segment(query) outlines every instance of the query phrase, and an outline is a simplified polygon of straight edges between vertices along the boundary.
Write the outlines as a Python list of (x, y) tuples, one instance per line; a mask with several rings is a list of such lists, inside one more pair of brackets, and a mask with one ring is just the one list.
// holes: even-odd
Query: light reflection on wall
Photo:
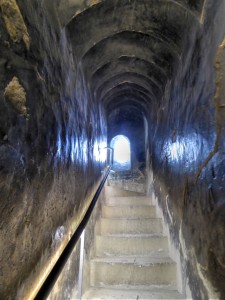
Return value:
[(182, 161), (184, 163), (184, 167), (186, 168), (190, 168), (191, 167), (200, 159), (200, 155), (201, 155), (203, 159), (206, 154), (210, 151), (209, 146), (207, 142), (201, 135), (195, 133), (191, 133), (184, 137), (182, 136), (177, 137), (176, 141), (174, 142), (170, 139), (165, 143), (164, 148), (164, 155), (166, 154), (167, 160), (168, 158), (168, 163), (172, 165)]
[(82, 161), (85, 165), (88, 161), (88, 144), (86, 138), (84, 141), (84, 139), (80, 141), (79, 145), (81, 148), (80, 154), (82, 155), (78, 155), (78, 159), (82, 164)]
[(57, 138), (57, 143), (56, 147), (57, 147), (56, 157), (59, 159), (61, 159), (62, 153), (62, 147), (61, 134), (59, 130)]
[(102, 162), (102, 163), (106, 161), (107, 157), (107, 148), (106, 150), (107, 143), (104, 141), (100, 141), (102, 142), (95, 142), (93, 149), (93, 151), (94, 157), (97, 162)]
[(57, 145), (56, 158), (59, 160), (68, 159), (70, 156), (70, 158), (73, 163), (76, 161), (79, 163), (87, 163), (89, 158), (92, 156), (96, 162), (100, 162), (102, 163), (106, 161), (107, 157), (107, 142), (105, 141), (95, 141), (93, 146), (88, 145), (87, 139), (77, 138), (74, 136), (69, 137), (67, 134), (66, 138), (65, 143), (62, 142), (62, 138), (59, 132), (57, 139)]
[(65, 155), (66, 159), (69, 155), (69, 152), (71, 148), (72, 145), (70, 145), (70, 141), (71, 142), (68, 136), (68, 133), (66, 136), (66, 140), (64, 148)]
[(76, 161), (75, 160), (78, 149), (78, 143), (74, 136), (72, 136), (71, 141), (71, 150), (70, 157), (72, 162)]

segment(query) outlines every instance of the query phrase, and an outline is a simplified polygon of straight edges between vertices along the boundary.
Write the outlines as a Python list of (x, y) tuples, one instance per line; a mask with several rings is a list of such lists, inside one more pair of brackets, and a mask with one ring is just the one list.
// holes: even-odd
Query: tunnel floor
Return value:
[[(100, 220), (100, 231), (95, 237), (95, 254), (90, 263), (90, 280), (91, 286), (89, 290), (83, 295), (82, 299), (124, 299), (129, 300), (136, 299), (184, 299), (177, 289), (176, 276), (176, 264), (170, 257), (167, 237), (163, 232), (163, 223), (162, 219), (158, 217), (156, 207), (153, 203), (151, 198), (141, 193), (133, 192), (128, 189), (125, 191), (116, 185), (113, 189), (116, 196), (107, 196), (103, 204), (102, 213)], [(122, 172), (121, 177), (130, 179), (137, 178), (136, 172)], [(123, 184), (125, 180), (121, 180)]]
[(116, 187), (131, 191), (138, 192), (145, 194), (146, 192), (146, 179), (145, 170), (136, 169), (128, 171), (117, 171), (113, 169), (110, 173), (109, 176), (108, 181), (108, 185), (113, 186), (111, 187)]

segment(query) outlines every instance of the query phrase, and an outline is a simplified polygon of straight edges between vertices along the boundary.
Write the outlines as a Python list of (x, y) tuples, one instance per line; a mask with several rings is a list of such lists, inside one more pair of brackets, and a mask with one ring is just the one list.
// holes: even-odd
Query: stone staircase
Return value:
[(163, 235), (163, 231), (162, 220), (156, 216), (156, 208), (151, 203), (151, 199), (145, 196), (130, 192), (128, 197), (124, 191), (114, 189), (114, 196), (108, 198), (103, 206), (102, 216), (99, 223), (99, 233), (95, 238), (95, 256), (90, 263), (90, 282), (91, 288), (83, 295), (82, 299), (90, 300), (93, 299), (151, 299), (183, 299), (176, 289), (176, 265), (169, 256), (168, 243), (167, 237)]

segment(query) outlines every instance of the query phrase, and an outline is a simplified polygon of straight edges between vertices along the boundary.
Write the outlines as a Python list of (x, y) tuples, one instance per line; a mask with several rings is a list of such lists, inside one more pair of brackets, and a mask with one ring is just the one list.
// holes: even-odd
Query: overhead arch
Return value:
[[(167, 73), (171, 75), (171, 66), (170, 61), (177, 60), (180, 58), (180, 51), (172, 45), (169, 41), (165, 41), (161, 39), (155, 35), (147, 34), (142, 32), (130, 31), (122, 31), (108, 36), (94, 45), (82, 56), (82, 64), (90, 67), (90, 65), (95, 66), (99, 61), (98, 53), (104, 54), (101, 57), (102, 61), (107, 61), (114, 60), (115, 56), (120, 57), (126, 55), (126, 56), (139, 57), (144, 59), (150, 62), (154, 60), (158, 62), (159, 66), (163, 66), (164, 68), (168, 68)], [(115, 48), (117, 49), (115, 54)]]
[[(111, 71), (110, 75), (111, 74), (119, 74), (120, 70), (123, 71), (134, 72), (138, 74), (143, 72), (147, 75), (151, 76), (152, 73), (154, 77), (154, 80), (160, 84), (160, 85), (164, 83), (168, 78), (166, 73), (164, 69), (158, 65), (153, 61), (153, 62), (143, 59), (139, 57), (130, 56), (126, 55), (127, 56), (122, 56), (110, 62), (104, 62), (102, 66), (98, 68), (95, 72), (99, 74), (103, 75), (106, 69)], [(92, 73), (93, 77), (94, 73)], [(102, 76), (100, 77), (104, 79)], [(103, 72), (103, 74), (100, 73)]]
[[(59, 0), (58, 2), (57, 0), (58, 9), (60, 13), (59, 16), (60, 21), (63, 26), (65, 26), (74, 18), (81, 14), (88, 9), (92, 9), (95, 6), (99, 6), (104, 0), (93, 1), (81, 0)], [(193, 17), (200, 19), (202, 15), (204, 7), (204, 0), (193, 1), (175, 0), (159, 0), (159, 2), (163, 2), (162, 1), (166, 2), (171, 2), (175, 5), (180, 6), (189, 14), (193, 15)]]
[(151, 110), (152, 109), (147, 107), (138, 99), (129, 98), (125, 99), (127, 100), (120, 101), (117, 99), (114, 101), (109, 102), (107, 106), (106, 104), (105, 106), (107, 117), (109, 117), (111, 113), (113, 113), (116, 111), (123, 110), (128, 112), (130, 111), (134, 111), (136, 116), (138, 116), (142, 118), (144, 115), (144, 117), (148, 116)]
[[(111, 34), (124, 30), (145, 32), (160, 36), (163, 40), (167, 40), (175, 45), (180, 49), (182, 45), (182, 40), (183, 36), (188, 29), (187, 26), (180, 27), (185, 17), (186, 23), (187, 24), (199, 23), (197, 19), (182, 6), (178, 5), (173, 1), (157, 1), (152, 5), (152, 1), (146, 0), (135, 1), (135, 11), (133, 1), (120, 1), (116, 3), (117, 16), (112, 13), (115, 8), (115, 1), (109, 0), (95, 6), (90, 10), (86, 10), (72, 20), (67, 26), (71, 35), (72, 40), (75, 46), (76, 44), (77, 57), (81, 58), (91, 47)], [(132, 20), (141, 18), (144, 19), (154, 20), (154, 22), (149, 21), (149, 23), (139, 22), (133, 22)], [(107, 26), (102, 27), (101, 18), (103, 14), (107, 20)], [(163, 13), (164, 23), (160, 22), (161, 15)], [(82, 21), (84, 18), (89, 24), (88, 28), (86, 27), (86, 23)], [(172, 26), (165, 26), (166, 23), (174, 25)], [(123, 18), (119, 17), (121, 14)], [(159, 10), (157, 11), (157, 5)]]
[(129, 97), (133, 98), (145, 104), (146, 105), (151, 105), (154, 103), (155, 106), (156, 104), (157, 106), (158, 102), (154, 101), (147, 95), (142, 91), (141, 90), (133, 89), (128, 89), (124, 87), (122, 90), (122, 87), (120, 91), (120, 89), (114, 89), (109, 92), (105, 96), (101, 101), (101, 102), (103, 105), (110, 102), (115, 99), (118, 98), (122, 99), (121, 100)]
[(148, 97), (148, 98), (156, 101), (155, 95), (150, 91), (141, 85), (135, 82), (124, 81), (114, 85), (113, 83), (109, 86), (107, 90), (101, 93), (100, 100), (100, 101), (106, 98), (107, 98), (113, 93), (117, 92), (118, 90), (122, 92), (125, 90), (132, 91), (136, 91), (142, 93)]
[(113, 85), (115, 82), (115, 84), (119, 84), (126, 81), (134, 83), (144, 87), (147, 90), (152, 94), (160, 100), (163, 94), (163, 90), (155, 84), (148, 78), (141, 74), (129, 72), (125, 72), (114, 76), (113, 78), (109, 78), (105, 81), (101, 83), (99, 83), (94, 90), (94, 95), (98, 98), (101, 93), (102, 90), (105, 90), (105, 86), (109, 87)]

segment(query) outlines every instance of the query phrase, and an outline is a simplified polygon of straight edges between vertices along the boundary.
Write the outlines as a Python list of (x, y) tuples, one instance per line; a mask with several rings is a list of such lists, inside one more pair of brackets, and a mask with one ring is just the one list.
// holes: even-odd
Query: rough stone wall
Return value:
[[(47, 261), (53, 261), (78, 223), (90, 200), (89, 193), (99, 175), (100, 165), (96, 151), (104, 133), (104, 119), (99, 118), (99, 110), (94, 99), (101, 101), (109, 111), (118, 109), (124, 101), (128, 109), (132, 103), (138, 109), (143, 106), (149, 123), (150, 142), (149, 147), (154, 175), (154, 187), (169, 225), (173, 239), (183, 258), (183, 275), (187, 276), (194, 299), (225, 298), (224, 283), (225, 248), (224, 241), (224, 90), (224, 50), (223, 45), (225, 4), (224, 0), (128, 1), (100, 1), (70, 0), (55, 1), (1, 0), (0, 5), (0, 161), (1, 212), (0, 229), (0, 299), (15, 299), (18, 286), (20, 299), (28, 291), (27, 287), (41, 271), (43, 267), (47, 269)], [(68, 26), (67, 30), (61, 29), (59, 24), (68, 24), (74, 14), (78, 15)], [(56, 7), (62, 8), (61, 13), (57, 14)], [(67, 32), (72, 41), (72, 47), (68, 41)], [(78, 13), (89, 7), (85, 13)], [(124, 84), (129, 79), (132, 84)]]
[(153, 127), (156, 133), (151, 139), (152, 155), (152, 164), (154, 176), (153, 185), (171, 232), (174, 243), (181, 253), (183, 277), (186, 278), (190, 287), (193, 299), (225, 299), (225, 246), (224, 242), (225, 230), (224, 216), (225, 212), (224, 166), (224, 90), (223, 83), (225, 78), (224, 73), (224, 36), (225, 26), (224, 22), (225, 6), (224, 1), (206, 1), (204, 16), (201, 27), (191, 34), (190, 39), (186, 41), (186, 47), (182, 54), (180, 66), (177, 71), (175, 79), (168, 84), (162, 107), (158, 115), (157, 126)]
[[(96, 224), (100, 217), (102, 209), (102, 205), (105, 199), (105, 190), (103, 189), (99, 197), (95, 207), (85, 229), (84, 234), (84, 240), (83, 259), (82, 270), (79, 270), (80, 256), (81, 250), (80, 248), (81, 244), (80, 240), (76, 245), (71, 255), (63, 269), (63, 270), (53, 288), (48, 297), (48, 300), (62, 300), (78, 299), (78, 291), (81, 287), (81, 293), (84, 294), (86, 290), (90, 288), (90, 260), (94, 255), (94, 247), (93, 245), (94, 241), (95, 231), (98, 231), (98, 225)], [(79, 272), (82, 273), (82, 279), (79, 279)], [(81, 282), (78, 281), (81, 280)]]
[(81, 71), (77, 66), (71, 53), (71, 47), (64, 29), (60, 29), (53, 1), (0, 0), (0, 161), (0, 213), (0, 299), (20, 299), (33, 290), (32, 283), (43, 276), (43, 270), (48, 270), (48, 262), (53, 262), (78, 224), (89, 203), (94, 185), (99, 179), (102, 166), (98, 156), (98, 144), (104, 139), (104, 120), (97, 119), (99, 107), (90, 99)]

